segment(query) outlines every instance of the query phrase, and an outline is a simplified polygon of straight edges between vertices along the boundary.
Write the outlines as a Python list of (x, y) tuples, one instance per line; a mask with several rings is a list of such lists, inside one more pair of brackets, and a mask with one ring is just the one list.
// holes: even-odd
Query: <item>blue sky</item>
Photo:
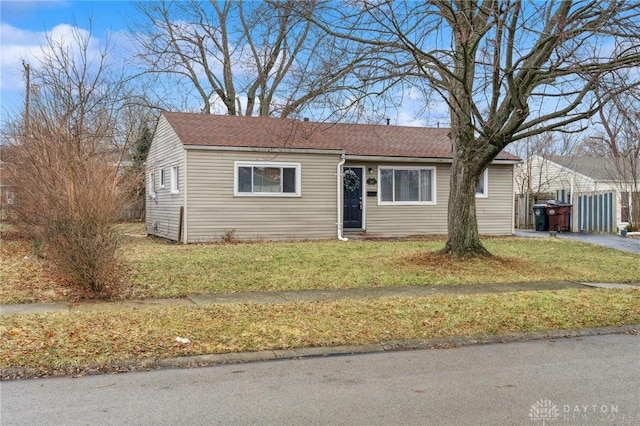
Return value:
[(37, 1), (7, 1), (3, 0), (0, 4), (2, 23), (11, 25), (26, 30), (39, 31), (48, 30), (61, 23), (73, 24), (75, 18), (78, 24), (86, 24), (87, 18), (92, 16), (96, 30), (100, 32), (107, 30), (120, 30), (125, 28), (124, 18), (134, 11), (133, 4), (127, 1), (61, 1), (57, 0)]
[(63, 35), (73, 26), (89, 30), (89, 16), (92, 22), (92, 34), (98, 43), (104, 40), (108, 33), (114, 34), (127, 30), (126, 20), (135, 12), (134, 3), (126, 1), (60, 1), (56, 0), (40, 1), (11, 1), (1, 0), (0, 5), (0, 99), (1, 107), (0, 116), (4, 119), (6, 112), (20, 106), (24, 95), (24, 83), (22, 73), (22, 59), (28, 60), (33, 55), (37, 55), (45, 41), (46, 34), (51, 32)]
[[(17, 112), (22, 108), (25, 86), (22, 63), (23, 59), (32, 65), (38, 62), (36, 58), (42, 55), (42, 46), (46, 45), (46, 36), (50, 35), (57, 40), (63, 40), (72, 34), (73, 26), (89, 31), (89, 20), (91, 16), (91, 44), (97, 50), (99, 46), (103, 46), (107, 37), (116, 45), (115, 51), (124, 55), (131, 47), (124, 36), (128, 31), (128, 22), (134, 20), (137, 12), (133, 1), (75, 1), (53, 0), (38, 1), (0, 0), (0, 125), (6, 121), (9, 112)], [(412, 126), (446, 124), (448, 113), (445, 104), (439, 105), (440, 111), (434, 108), (434, 115), (431, 120), (415, 117), (414, 112), (420, 110), (425, 100), (409, 91), (404, 93), (403, 100), (404, 107), (391, 114), (393, 124)]]

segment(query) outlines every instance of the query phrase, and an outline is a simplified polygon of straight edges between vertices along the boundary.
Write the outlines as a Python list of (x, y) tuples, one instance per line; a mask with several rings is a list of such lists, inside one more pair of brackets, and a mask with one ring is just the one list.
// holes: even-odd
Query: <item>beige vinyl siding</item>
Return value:
[[(377, 234), (395, 236), (422, 235), (447, 234), (447, 216), (449, 173), (450, 165), (446, 164), (411, 163), (393, 163), (389, 162), (382, 164), (370, 164), (366, 165), (367, 178), (372, 177), (378, 178), (378, 166), (407, 167), (435, 167), (436, 177), (435, 205), (378, 205), (378, 196), (367, 196), (365, 205), (366, 219), (366, 234)], [(379, 182), (375, 185), (367, 184), (367, 191), (376, 191), (379, 196)], [(372, 168), (374, 173), (368, 174), (368, 168)]]
[[(535, 194), (540, 193), (552, 193), (558, 190), (570, 190), (572, 186), (572, 180), (574, 192), (579, 192), (592, 191), (596, 190), (597, 185), (592, 179), (580, 174), (562, 167), (540, 156), (533, 156), (530, 161), (531, 187), (531, 192)], [(522, 182), (527, 171), (527, 163), (518, 166), (518, 181)], [(525, 191), (525, 183), (518, 183), (518, 191)]]
[[(184, 149), (177, 136), (164, 117), (160, 117), (146, 163), (146, 228), (148, 234), (174, 240), (178, 240), (179, 228), (179, 217), (180, 207), (183, 206), (185, 185), (184, 176)], [(178, 183), (179, 194), (171, 193), (171, 170), (173, 166), (178, 166)], [(151, 197), (149, 180), (151, 173), (155, 173), (157, 191), (155, 200)], [(164, 188), (160, 188), (160, 168), (164, 168), (165, 178)]]
[(513, 207), (514, 199), (513, 176), (513, 165), (493, 165), (488, 168), (488, 197), (476, 197), (476, 209), (479, 234), (483, 235), (512, 235), (513, 231)]
[[(450, 178), (450, 164), (442, 163), (386, 163), (382, 164), (365, 164), (365, 171), (367, 178), (372, 177), (378, 178), (378, 170), (379, 166), (408, 167), (436, 167), (436, 205), (379, 205), (377, 196), (366, 196), (365, 207), (365, 226), (367, 234), (375, 234), (395, 236), (447, 234), (448, 201)], [(513, 192), (513, 165), (494, 165), (489, 168), (488, 175), (488, 197), (477, 197), (476, 202), (479, 232), (484, 235), (509, 235), (513, 233), (512, 218)], [(379, 194), (379, 182), (375, 185), (367, 184), (366, 191), (374, 191)], [(369, 168), (373, 169), (373, 173), (368, 173)]]
[[(336, 170), (340, 155), (303, 153), (274, 153), (216, 150), (188, 149), (187, 154), (187, 177), (189, 184), (187, 199), (187, 230), (188, 242), (204, 242), (219, 241), (228, 233), (233, 232), (233, 237), (242, 240), (263, 240), (314, 239), (332, 238), (336, 236), (337, 201), (336, 196)], [(234, 196), (234, 162), (252, 162), (299, 163), (301, 174), (301, 196), (284, 197), (280, 196)]]

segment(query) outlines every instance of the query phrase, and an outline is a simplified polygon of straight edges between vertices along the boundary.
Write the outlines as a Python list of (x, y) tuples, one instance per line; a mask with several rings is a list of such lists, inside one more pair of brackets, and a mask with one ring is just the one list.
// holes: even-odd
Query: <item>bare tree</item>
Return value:
[[(328, 3), (322, 12), (308, 17), (329, 34), (377, 48), (388, 58), (371, 68), (372, 81), (409, 81), (414, 80), (425, 81), (448, 103), (451, 119), (451, 138), (453, 150), (449, 197), (448, 240), (443, 252), (458, 258), (489, 255), (479, 240), (476, 216), (475, 191), (484, 170), (509, 143), (549, 131), (579, 131), (581, 123), (595, 114), (602, 106), (593, 99), (593, 92), (604, 81), (608, 81), (616, 69), (631, 69), (640, 65), (640, 3), (633, 1), (600, 2), (596, 1), (526, 2), (511, 0), (441, 0), (424, 2), (402, 1), (364, 1)], [(638, 84), (638, 79), (619, 81), (605, 97), (611, 97)]]
[[(291, 0), (271, 0), (264, 2), (225, 1), (179, 1), (139, 2), (138, 7), (145, 22), (135, 22), (139, 55), (146, 65), (144, 72), (156, 75), (159, 80), (176, 82), (189, 99), (186, 104), (196, 103), (203, 113), (215, 112), (216, 103), (221, 104), (228, 115), (266, 116), (275, 115), (286, 117), (298, 114), (314, 102), (325, 103), (334, 100), (331, 94), (341, 90), (355, 90), (353, 82), (345, 83), (356, 64), (367, 59), (363, 53), (344, 49), (346, 41), (335, 40), (325, 33), (318, 31), (309, 21), (294, 13), (294, 6), (298, 3)], [(313, 14), (314, 2), (306, 2), (304, 11)], [(178, 94), (174, 87), (172, 95)]]
[(6, 125), (3, 142), (7, 147), (4, 158), (15, 185), (15, 208), (19, 225), (29, 235), (42, 244), (43, 252), (65, 278), (97, 295), (105, 295), (118, 280), (117, 237), (113, 226), (130, 193), (127, 187), (133, 180), (121, 180), (124, 161), (128, 159), (128, 149), (138, 128), (144, 115), (132, 116), (136, 101), (123, 74), (116, 72), (109, 62), (109, 46), (96, 50), (92, 43), (91, 32), (75, 28), (67, 39), (57, 40), (50, 35), (39, 59), (25, 67), (27, 78), (27, 100), (24, 112), (14, 112), (12, 120)]

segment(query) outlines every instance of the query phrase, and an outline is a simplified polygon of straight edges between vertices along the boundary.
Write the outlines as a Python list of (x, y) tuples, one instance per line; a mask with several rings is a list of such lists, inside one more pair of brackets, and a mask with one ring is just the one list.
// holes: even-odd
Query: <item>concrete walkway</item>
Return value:
[(0, 305), (0, 316), (54, 312), (97, 311), (113, 311), (133, 309), (147, 309), (184, 306), (202, 306), (214, 304), (233, 304), (256, 303), (260, 304), (358, 299), (366, 299), (384, 297), (424, 297), (438, 295), (458, 295), (571, 289), (600, 288), (630, 288), (639, 287), (639, 284), (558, 282), (534, 282), (526, 283), (478, 284), (456, 285), (387, 287), (323, 290), (279, 291), (230, 293), (189, 294), (186, 298), (176, 299), (157, 299), (73, 304), (63, 303), (42, 303), (7, 305)]

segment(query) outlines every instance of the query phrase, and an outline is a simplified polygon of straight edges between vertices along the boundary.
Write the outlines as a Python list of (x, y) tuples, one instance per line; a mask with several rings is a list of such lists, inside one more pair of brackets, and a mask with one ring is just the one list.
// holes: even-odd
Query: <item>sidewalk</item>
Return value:
[(0, 305), (0, 316), (11, 315), (56, 312), (95, 311), (112, 311), (132, 309), (147, 309), (182, 306), (201, 306), (213, 304), (234, 304), (255, 303), (259, 304), (320, 301), (351, 299), (365, 299), (383, 297), (424, 297), (438, 295), (458, 295), (572, 289), (599, 288), (638, 288), (639, 284), (559, 282), (535, 282), (533, 283), (473, 284), (459, 285), (417, 286), (363, 288), (324, 290), (279, 291), (257, 292), (190, 294), (185, 298), (175, 299), (157, 299), (71, 304), (62, 302), (7, 305)]

